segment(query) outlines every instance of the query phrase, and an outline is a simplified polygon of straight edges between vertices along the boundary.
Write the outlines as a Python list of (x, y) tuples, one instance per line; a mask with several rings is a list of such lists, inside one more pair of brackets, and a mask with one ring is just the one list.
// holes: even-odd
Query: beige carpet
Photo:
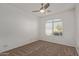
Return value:
[(76, 49), (73, 47), (59, 44), (53, 43), (52, 43), (45, 41), (40, 40), (35, 42), (34, 42), (27, 45), (25, 45), (21, 47), (16, 48), (9, 51), (4, 52), (1, 54), (0, 55), (4, 55), (15, 56), (77, 56), (78, 55)]

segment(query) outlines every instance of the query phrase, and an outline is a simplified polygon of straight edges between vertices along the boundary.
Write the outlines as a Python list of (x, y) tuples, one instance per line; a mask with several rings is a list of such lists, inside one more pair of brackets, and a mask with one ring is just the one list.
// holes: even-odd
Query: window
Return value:
[(46, 28), (45, 26), (46, 30), (44, 31), (46, 31), (46, 35), (51, 35), (52, 33), (52, 22), (51, 21), (47, 21), (46, 24)]
[(56, 35), (62, 35), (63, 29), (63, 25), (61, 21), (57, 21), (59, 22), (54, 22), (54, 29), (53, 34)]
[(53, 20), (49, 20), (46, 22), (46, 26), (45, 31), (46, 35), (52, 35), (52, 34), (57, 36), (62, 35), (63, 29), (63, 23), (61, 19), (55, 19)]

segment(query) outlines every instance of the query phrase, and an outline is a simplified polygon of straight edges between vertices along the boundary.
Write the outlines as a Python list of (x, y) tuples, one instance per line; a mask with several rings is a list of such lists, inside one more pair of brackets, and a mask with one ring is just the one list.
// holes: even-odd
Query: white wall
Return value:
[(76, 20), (76, 48), (79, 55), (79, 4), (74, 5), (76, 6), (75, 10)]
[[(75, 20), (74, 11), (74, 7), (73, 9), (67, 10), (54, 14), (52, 14), (52, 15), (41, 18), (40, 19), (40, 39), (43, 40), (55, 43), (64, 44), (64, 45), (75, 46), (76, 42), (75, 44)], [(61, 37), (53, 36), (55, 35), (50, 36), (46, 36), (45, 31), (45, 22), (48, 20), (53, 19), (51, 20), (56, 19), (58, 19), (56, 18), (64, 20), (63, 21), (64, 29), (63, 36)]]
[(38, 21), (36, 17), (32, 15), (27, 12), (25, 12), (15, 7), (11, 6), (7, 4), (0, 4), (0, 52), (11, 49), (15, 48), (22, 45), (30, 43), (37, 40), (38, 34)]

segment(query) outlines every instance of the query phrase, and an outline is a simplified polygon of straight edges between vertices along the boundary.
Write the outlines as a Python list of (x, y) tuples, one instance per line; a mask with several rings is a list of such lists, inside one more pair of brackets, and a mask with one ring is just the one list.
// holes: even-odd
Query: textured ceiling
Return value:
[[(39, 10), (41, 6), (40, 4), (42, 3), (14, 3), (12, 4), (8, 4), (10, 5), (18, 8), (26, 12), (27, 13), (29, 13), (37, 16), (42, 17), (43, 15), (39, 13), (34, 13), (31, 11), (35, 10)], [(50, 3), (50, 8), (49, 6), (48, 10), (51, 10), (51, 12), (47, 14), (50, 14), (48, 15), (59, 12), (70, 9), (74, 8), (74, 4), (72, 3)]]

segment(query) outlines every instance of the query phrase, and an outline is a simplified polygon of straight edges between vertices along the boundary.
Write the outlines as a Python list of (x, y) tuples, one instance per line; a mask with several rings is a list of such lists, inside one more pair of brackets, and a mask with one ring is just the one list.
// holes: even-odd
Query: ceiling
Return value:
[[(31, 11), (35, 10), (39, 10), (41, 6), (40, 4), (42, 3), (13, 3), (11, 4), (10, 5), (18, 8), (26, 12), (27, 14), (27, 12), (36, 16), (42, 17), (43, 15), (39, 13), (34, 13)], [(73, 8), (74, 8), (74, 4), (72, 3), (50, 3), (50, 7), (47, 9), (52, 11), (49, 13), (48, 12), (49, 15), (55, 13), (66, 10)]]

